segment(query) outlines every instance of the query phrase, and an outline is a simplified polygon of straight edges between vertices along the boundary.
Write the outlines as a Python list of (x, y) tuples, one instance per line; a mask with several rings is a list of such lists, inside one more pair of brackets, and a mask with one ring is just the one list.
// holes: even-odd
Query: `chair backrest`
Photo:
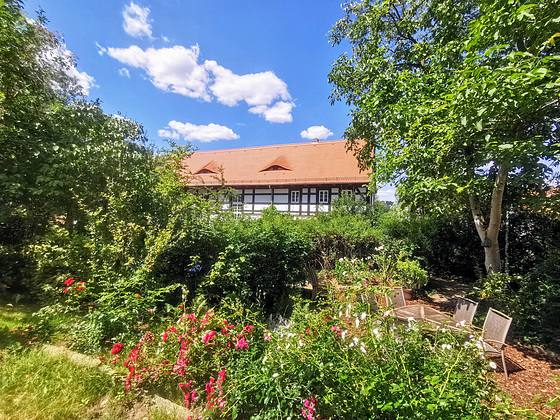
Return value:
[(402, 287), (395, 287), (393, 291), (390, 294), (385, 296), (385, 301), (386, 299), (387, 306), (393, 306), (393, 308), (397, 308), (401, 307), (406, 306), (406, 304), (403, 289)]
[(512, 318), (490, 307), (483, 328), (483, 336), (484, 340), (496, 341), (502, 343), (504, 343), (509, 329), (512, 321)]
[(477, 309), (478, 303), (467, 298), (459, 297), (456, 304), (455, 312), (453, 316), (453, 320), (458, 323), (464, 321), (466, 323), (471, 324)]
[(372, 311), (376, 311), (379, 309), (375, 292), (370, 292), (368, 296), (368, 294), (361, 294), (361, 299), (363, 303), (368, 303), (370, 306), (370, 310)]

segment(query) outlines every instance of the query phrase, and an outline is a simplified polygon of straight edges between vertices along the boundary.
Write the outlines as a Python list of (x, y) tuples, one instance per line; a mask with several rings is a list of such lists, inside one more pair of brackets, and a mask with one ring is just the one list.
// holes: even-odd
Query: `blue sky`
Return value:
[(303, 142), (316, 138), (327, 140), (341, 139), (350, 120), (347, 107), (342, 103), (330, 104), (329, 96), (331, 88), (327, 80), (331, 65), (345, 50), (345, 46), (330, 46), (327, 34), (335, 22), (344, 16), (340, 2), (329, 0), (250, 1), (246, 0), (153, 0), (125, 1), (27, 0), (24, 8), (33, 19), (39, 6), (45, 11), (49, 28), (63, 35), (66, 48), (77, 56), (76, 74), (80, 79), (89, 99), (100, 99), (105, 113), (120, 114), (143, 124), (149, 138), (157, 146), (165, 146), (165, 138), (174, 138), (180, 145), (190, 141), (199, 151)]

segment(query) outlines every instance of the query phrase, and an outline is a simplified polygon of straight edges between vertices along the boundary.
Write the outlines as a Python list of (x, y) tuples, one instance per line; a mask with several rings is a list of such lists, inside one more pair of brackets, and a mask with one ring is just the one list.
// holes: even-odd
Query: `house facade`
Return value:
[(273, 203), (278, 211), (288, 213), (295, 216), (309, 216), (319, 212), (330, 212), (333, 200), (343, 194), (351, 194), (360, 196), (369, 201), (367, 194), (368, 174), (359, 169), (357, 160), (353, 153), (346, 150), (346, 141), (314, 141), (312, 142), (225, 150), (196, 152), (182, 161), (183, 175), (189, 188), (202, 191), (207, 188), (216, 189), (223, 186), (230, 187), (235, 192), (224, 200), (224, 208), (229, 208), (236, 213), (257, 215)]

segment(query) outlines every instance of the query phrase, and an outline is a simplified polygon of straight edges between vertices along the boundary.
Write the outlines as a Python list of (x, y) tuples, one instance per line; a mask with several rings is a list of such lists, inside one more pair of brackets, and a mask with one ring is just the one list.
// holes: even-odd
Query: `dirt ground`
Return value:
[[(560, 390), (560, 356), (552, 354), (543, 354), (533, 348), (509, 341), (505, 349), (506, 365), (509, 375), (507, 379), (501, 368), (494, 373), (497, 382), (502, 390), (511, 397), (517, 407), (537, 411), (542, 418), (560, 419), (560, 403), (554, 407), (547, 406), (546, 402), (553, 398), (559, 399)], [(452, 312), (455, 305), (455, 297), (463, 296), (470, 291), (471, 285), (452, 280), (436, 279), (430, 281), (428, 290), (436, 291), (425, 296), (414, 297), (412, 303), (424, 303), (442, 311)], [(494, 361), (501, 367), (501, 358)], [(559, 380), (553, 380), (557, 376)]]

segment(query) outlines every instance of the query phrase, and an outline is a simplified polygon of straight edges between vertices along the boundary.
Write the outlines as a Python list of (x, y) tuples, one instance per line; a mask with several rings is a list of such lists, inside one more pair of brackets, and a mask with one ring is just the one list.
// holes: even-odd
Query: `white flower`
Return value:
[(408, 320), (409, 324), (410, 322), (414, 322), (415, 320), (415, 318), (413, 317), (409, 317)]
[(363, 344), (362, 344), (360, 348), (360, 349), (365, 355), (367, 352), (367, 351)]
[(298, 346), (301, 347), (302, 347), (304, 343), (302, 342), (304, 341), (300, 340), (298, 342)]
[(359, 341), (357, 337), (354, 337), (353, 340), (354, 344), (357, 345), (359, 344)]
[(341, 333), (341, 337), (344, 342), (345, 338), (345, 337), (347, 333), (347, 330), (345, 330)]
[(290, 346), (290, 343), (287, 343), (286, 347), (286, 351)]
[(497, 369), (497, 364), (495, 362), (491, 361), (490, 360), (489, 367), (494, 370)]
[(262, 361), (262, 365), (263, 363), (264, 365), (267, 360), (267, 356), (265, 356)]
[(272, 375), (274, 379), (275, 378), (276, 378), (280, 375), (277, 373), (275, 373)]
[(380, 337), (380, 334), (378, 329), (376, 328), (374, 329), (372, 330), (374, 331), (372, 331), (374, 335), (378, 338)]
[(361, 320), (363, 320), (367, 317), (367, 313), (365, 312), (364, 311), (361, 315)]
[(449, 344), (443, 344), (442, 347), (443, 350), (451, 349), (453, 347)]
[(357, 318), (356, 316), (355, 323), (356, 328), (359, 328), (360, 322), (358, 316)]

